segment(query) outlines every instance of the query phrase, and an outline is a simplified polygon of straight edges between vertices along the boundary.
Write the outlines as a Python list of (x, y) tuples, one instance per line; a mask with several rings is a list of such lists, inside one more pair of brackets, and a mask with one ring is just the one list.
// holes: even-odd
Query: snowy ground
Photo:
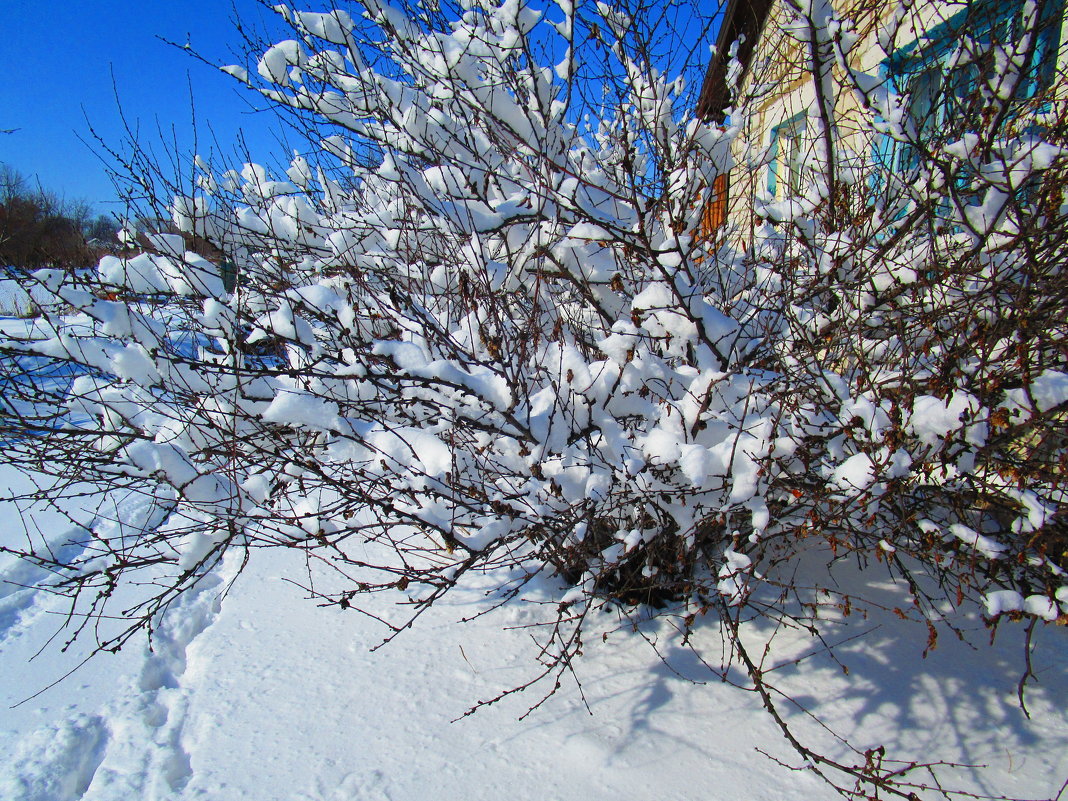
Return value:
[(5, 268), (0, 264), (0, 315), (26, 316), (36, 307), (40, 305), (42, 301), (43, 292), (28, 293), (17, 281), (9, 277), (12, 268)]
[[(299, 553), (259, 552), (229, 591), (227, 574), (172, 609), (150, 652), (141, 642), (118, 655), (100, 655), (56, 686), (21, 704), (79, 662), (78, 646), (62, 654), (57, 640), (32, 659), (56, 628), (58, 600), (21, 586), (36, 580), (26, 565), (0, 560), (0, 640), (0, 747), (7, 756), (0, 768), (0, 798), (4, 801), (116, 801), (178, 799), (283, 801), (570, 800), (820, 801), (837, 797), (809, 773), (788, 771), (754, 750), (759, 746), (790, 759), (756, 697), (716, 681), (694, 684), (712, 678), (692, 653), (661, 637), (665, 665), (639, 636), (619, 633), (589, 642), (580, 672), (592, 716), (571, 684), (526, 720), (517, 720), (537, 696), (513, 698), (453, 723), (470, 705), (530, 676), (532, 653), (529, 633), (513, 627), (533, 619), (533, 610), (520, 604), (460, 627), (453, 623), (483, 603), (477, 589), (454, 598), (390, 645), (372, 653), (384, 633), (380, 625), (357, 613), (316, 607), (292, 582), (306, 577)], [(777, 681), (828, 722), (865, 745), (885, 744), (892, 754), (990, 765), (989, 770), (958, 773), (959, 783), (977, 792), (1037, 798), (1054, 797), (1068, 773), (1066, 630), (1047, 626), (1035, 669), (1041, 683), (1029, 693), (1030, 721), (1014, 703), (1019, 663), (1014, 637), (975, 660), (968, 647), (946, 640), (923, 662), (924, 632), (890, 623), (843, 621), (843, 637), (869, 632), (841, 648), (850, 674), (821, 656), (782, 666)], [(150, 512), (138, 498), (116, 498), (93, 525), (140, 524)], [(72, 523), (53, 513), (26, 517), (31, 535), (63, 543)], [(28, 535), (9, 501), (0, 514), (0, 536), (6, 542)], [(720, 654), (712, 625), (697, 638), (714, 658)], [(0, 474), (4, 486), (24, 485), (27, 479), (7, 469)], [(794, 709), (790, 722), (813, 734), (803, 714)], [(812, 646), (799, 638), (784, 650), (802, 654)]]

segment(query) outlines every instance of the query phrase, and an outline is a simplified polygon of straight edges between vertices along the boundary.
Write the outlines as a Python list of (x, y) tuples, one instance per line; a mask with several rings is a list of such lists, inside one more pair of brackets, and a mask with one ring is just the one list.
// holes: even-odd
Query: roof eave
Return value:
[(731, 99), (726, 80), (731, 59), (727, 56), (733, 43), (738, 42), (736, 57), (743, 69), (737, 80), (742, 79), (746, 73), (774, 0), (729, 0), (717, 39), (714, 56), (707, 69), (697, 105), (697, 114), (702, 119), (722, 122)]

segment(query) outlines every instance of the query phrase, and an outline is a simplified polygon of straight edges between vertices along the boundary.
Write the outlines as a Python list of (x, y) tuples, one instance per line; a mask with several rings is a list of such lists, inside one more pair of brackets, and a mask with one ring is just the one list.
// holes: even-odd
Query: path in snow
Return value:
[[(60, 801), (176, 798), (190, 777), (189, 758), (181, 744), (189, 692), (182, 684), (189, 644), (213, 622), (220, 609), (224, 574), (212, 576), (177, 601), (154, 633), (151, 651), (140, 640), (129, 647), (124, 661), (125, 675), (115, 676), (107, 702), (89, 715), (76, 695), (85, 671), (98, 680), (106, 677), (111, 655), (100, 655), (54, 689), (46, 691), (44, 698), (73, 694), (74, 703), (65, 705), (59, 720), (36, 728), (16, 743), (13, 756), (0, 770), (0, 798), (30, 801)], [(48, 571), (28, 563), (8, 561), (0, 571), (0, 648), (12, 657), (37, 648), (40, 636), (56, 629), (49, 616), (59, 618), (66, 609), (64, 600), (31, 585), (49, 579)], [(126, 530), (152, 529), (162, 523), (168, 513), (148, 499), (130, 493), (100, 507), (88, 526), (111, 538)], [(46, 542), (51, 552), (67, 563), (83, 555), (91, 545), (87, 527), (75, 526), (56, 536), (33, 525), (34, 517), (46, 526), (63, 518), (57, 512), (28, 513), (23, 531), (6, 531), (6, 540)], [(77, 657), (58, 658), (54, 648), (35, 660), (62, 675), (63, 667), (77, 665)], [(30, 672), (19, 702), (48, 684), (45, 670)]]

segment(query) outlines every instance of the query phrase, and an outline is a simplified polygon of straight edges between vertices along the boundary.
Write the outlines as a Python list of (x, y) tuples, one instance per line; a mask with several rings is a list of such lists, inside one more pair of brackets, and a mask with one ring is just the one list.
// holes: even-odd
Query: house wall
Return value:
[[(775, 181), (775, 193), (770, 192), (770, 171), (782, 161), (777, 159), (774, 136), (777, 127), (814, 107), (816, 95), (809, 65), (808, 46), (789, 30), (793, 16), (787, 2), (777, 2), (772, 8), (738, 94), (747, 99), (748, 117), (739, 121), (743, 130), (734, 154), (739, 166), (732, 170), (727, 235), (744, 243), (751, 241), (755, 227), (764, 222), (753, 212), (764, 204), (783, 199), (783, 181)], [(851, 53), (851, 69), (878, 76), (887, 57), (909, 45), (968, 7), (966, 2), (913, 2), (904, 16), (895, 22), (896, 3), (841, 0), (835, 4), (841, 18), (852, 20), (860, 40)], [(870, 114), (853, 91), (840, 91), (833, 100), (835, 121), (838, 127), (837, 146), (867, 158), (873, 147)], [(1068, 18), (1061, 14), (1061, 44), (1057, 53), (1058, 74), (1068, 66)], [(1068, 103), (1068, 85), (1062, 82), (1055, 85), (1056, 102)], [(894, 32), (885, 51), (880, 44), (879, 32), (889, 28)], [(836, 72), (835, 86), (847, 85)], [(814, 141), (805, 141), (806, 147), (814, 147)]]

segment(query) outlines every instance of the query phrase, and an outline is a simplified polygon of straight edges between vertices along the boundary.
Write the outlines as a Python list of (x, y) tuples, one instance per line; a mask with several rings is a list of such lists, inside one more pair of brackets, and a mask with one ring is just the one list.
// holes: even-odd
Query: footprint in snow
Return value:
[[(17, 560), (0, 570), (0, 644), (27, 631), (36, 620), (66, 601), (41, 589), (61, 577), (53, 571), (29, 561)], [(134, 531), (150, 531), (162, 524), (170, 513), (171, 507), (139, 494), (131, 493), (111, 503), (109, 511), (102, 507), (97, 510), (100, 515), (90, 526), (99, 534), (109, 538), (115, 538)], [(57, 536), (49, 536), (40, 546), (49, 557), (62, 564), (70, 565), (85, 557), (92, 542), (92, 536), (88, 528), (76, 526)], [(32, 527), (32, 512), (25, 524)]]
[[(24, 632), (34, 620), (43, 614), (42, 602), (55, 598), (47, 593), (43, 595), (37, 587), (46, 583), (55, 575), (42, 567), (27, 561), (16, 561), (0, 572), (0, 644)], [(82, 556), (90, 539), (90, 533), (85, 529), (78, 527), (55, 539), (51, 553), (59, 561), (67, 565)]]
[(346, 774), (335, 781), (331, 781), (322, 777), (316, 779), (314, 792), (298, 795), (297, 801), (392, 801), (393, 797), (390, 790), (390, 780), (382, 770), (375, 769), (367, 772), (354, 772)]
[(103, 717), (77, 714), (57, 724), (42, 727), (20, 741), (12, 754), (0, 768), (0, 798), (16, 801), (78, 801), (87, 791), (104, 757), (109, 739), (108, 727)]
[(146, 651), (139, 673), (131, 678), (127, 693), (108, 715), (114, 734), (99, 768), (100, 777), (85, 800), (100, 801), (170, 801), (180, 795), (193, 776), (190, 754), (187, 748), (186, 726), (193, 687), (188, 686), (189, 647), (195, 639), (213, 624), (221, 609), (221, 592), (228, 582), (221, 574), (208, 576), (194, 589), (179, 598), (155, 630), (152, 651)]

